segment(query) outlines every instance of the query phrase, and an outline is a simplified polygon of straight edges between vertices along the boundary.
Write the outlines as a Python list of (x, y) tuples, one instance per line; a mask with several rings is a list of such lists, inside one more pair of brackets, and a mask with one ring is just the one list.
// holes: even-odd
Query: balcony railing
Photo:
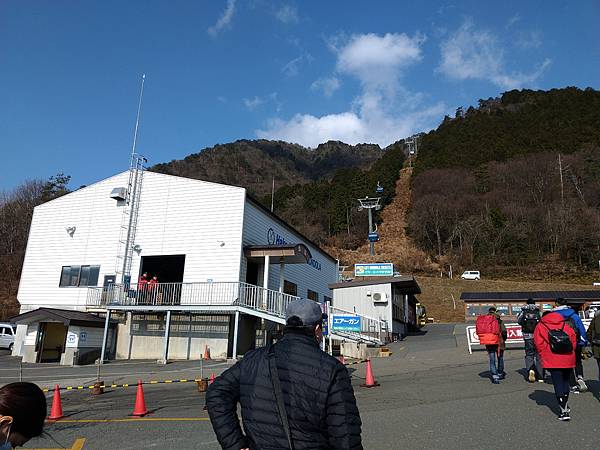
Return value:
[(285, 317), (285, 312), (288, 304), (298, 297), (242, 282), (196, 282), (192, 283), (163, 283), (138, 285), (134, 284), (126, 285), (116, 284), (105, 287), (89, 287), (86, 303), (88, 308), (104, 308), (111, 306), (241, 306), (273, 315), (279, 317)]

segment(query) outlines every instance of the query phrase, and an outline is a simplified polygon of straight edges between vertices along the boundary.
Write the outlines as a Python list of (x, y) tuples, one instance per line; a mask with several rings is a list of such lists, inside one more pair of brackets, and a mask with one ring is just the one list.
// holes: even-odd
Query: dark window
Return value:
[(307, 291), (307, 298), (311, 300), (316, 301), (318, 302), (319, 298), (319, 294), (316, 292), (309, 289)]
[(290, 282), (291, 281), (284, 280), (284, 293), (290, 295), (297, 296), (297, 284)]
[(330, 303), (332, 302), (332, 298), (327, 296), (324, 296), (324, 302), (327, 303), (325, 302), (330, 302)]
[(87, 265), (83, 266), (73, 265), (75, 266), (63, 266), (61, 272), (60, 287), (75, 287), (79, 286), (83, 287), (88, 286), (97, 286), (99, 274), (100, 266), (91, 266)]

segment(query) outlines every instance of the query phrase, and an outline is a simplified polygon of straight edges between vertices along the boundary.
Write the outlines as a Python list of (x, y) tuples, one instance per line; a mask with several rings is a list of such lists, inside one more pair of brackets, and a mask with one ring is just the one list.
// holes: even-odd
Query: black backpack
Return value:
[(541, 317), (538, 308), (533, 310), (525, 310), (522, 315), (520, 319), (519, 323), (522, 327), (522, 331), (525, 333), (533, 333)]
[(550, 345), (551, 352), (557, 354), (568, 354), (574, 352), (573, 346), (568, 334), (564, 330), (565, 325), (566, 321), (564, 319), (561, 329), (557, 329), (553, 330), (549, 329), (543, 322), (539, 322), (548, 330), (548, 341)]

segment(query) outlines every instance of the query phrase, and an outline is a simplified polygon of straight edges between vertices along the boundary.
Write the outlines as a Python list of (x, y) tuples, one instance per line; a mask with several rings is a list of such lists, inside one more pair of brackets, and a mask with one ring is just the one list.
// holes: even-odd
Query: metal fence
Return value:
[(116, 284), (105, 287), (89, 287), (86, 303), (88, 307), (104, 308), (108, 306), (173, 306), (177, 305), (188, 306), (238, 305), (280, 317), (285, 317), (285, 312), (288, 304), (298, 297), (242, 282), (196, 282), (192, 283), (169, 283), (145, 284), (141, 285), (135, 284), (124, 285)]
[(387, 321), (362, 315), (352, 311), (348, 311), (334, 306), (330, 306), (329, 313), (331, 315), (330, 322), (336, 316), (354, 316), (360, 318), (360, 331), (340, 330), (331, 329), (332, 334), (354, 341), (359, 341), (377, 344), (382, 344), (390, 341), (389, 331)]

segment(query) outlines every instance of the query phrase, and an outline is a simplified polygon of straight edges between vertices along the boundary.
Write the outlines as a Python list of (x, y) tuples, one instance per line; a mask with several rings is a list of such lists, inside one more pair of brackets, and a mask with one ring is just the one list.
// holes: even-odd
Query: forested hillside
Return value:
[(240, 140), (235, 142), (215, 146), (190, 155), (183, 159), (155, 165), (150, 170), (168, 174), (240, 186), (247, 188), (252, 195), (263, 196), (271, 193), (273, 176), (277, 187), (304, 183), (332, 177), (337, 170), (345, 168), (367, 168), (383, 154), (378, 145), (365, 144), (353, 146), (337, 141), (331, 141), (321, 144), (315, 149), (308, 149), (299, 145), (279, 141), (257, 140)]
[(482, 267), (499, 275), (517, 269), (523, 273), (543, 262), (548, 273), (597, 268), (600, 251), (600, 92), (588, 89), (565, 88), (547, 92), (523, 90), (507, 92), (498, 99), (481, 100), (479, 108), (459, 109), (454, 119), (446, 118), (439, 127), (422, 138), (412, 184), (413, 201), (409, 221), (409, 233), (419, 245), (443, 263), (454, 263), (455, 267)]

